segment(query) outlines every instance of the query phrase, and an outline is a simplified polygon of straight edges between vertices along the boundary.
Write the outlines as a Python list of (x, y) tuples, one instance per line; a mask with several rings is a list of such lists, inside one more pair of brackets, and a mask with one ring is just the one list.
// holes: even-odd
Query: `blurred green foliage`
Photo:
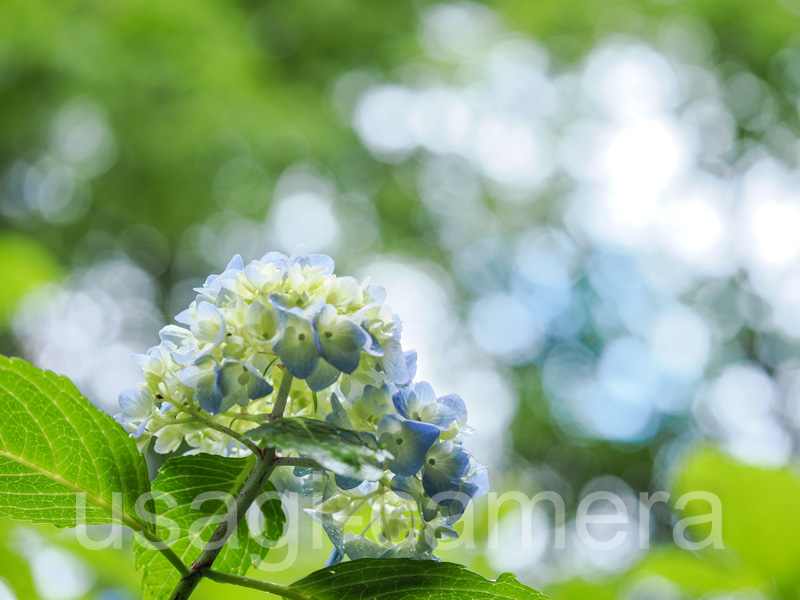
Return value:
[[(287, 166), (299, 160), (317, 161), (335, 177), (364, 177), (376, 180), (374, 201), (380, 211), (384, 243), (422, 254), (431, 240), (419, 239), (428, 227), (412, 209), (415, 204), (358, 145), (351, 130), (337, 115), (329, 96), (337, 77), (351, 69), (389, 75), (416, 55), (418, 10), (432, 2), (401, 2), (379, 5), (362, 2), (210, 2), (190, 9), (178, 4), (104, 3), (73, 0), (57, 3), (5, 1), (0, 26), (0, 164), (6, 170), (14, 163), (48, 152), (53, 119), (64, 106), (80, 100), (98, 104), (114, 134), (117, 157), (109, 169), (91, 179), (91, 210), (71, 224), (50, 224), (30, 215), (5, 225), (30, 231), (72, 264), (75, 259), (89, 262), (111, 242), (97, 239), (89, 254), (74, 254), (88, 232), (104, 232), (115, 238), (131, 225), (145, 223), (156, 227), (172, 243), (190, 226), (225, 208), (260, 218), (269, 204), (271, 185)], [(584, 0), (533, 3), (517, 0), (497, 0), (488, 3), (517, 30), (536, 36), (562, 61), (577, 61), (602, 36), (613, 33), (653, 36), (664, 19), (695, 18), (721, 57), (742, 63), (757, 74), (770, 78), (770, 64), (779, 50), (794, 44), (800, 19), (776, 0), (756, 4), (747, 1), (637, 2), (626, 0), (600, 3)], [(221, 205), (214, 198), (211, 176), (226, 162), (243, 155), (252, 158), (259, 168), (237, 175), (252, 179), (250, 190)]]
[[(800, 598), (800, 576), (797, 566), (800, 555), (800, 539), (795, 533), (800, 527), (800, 515), (795, 509), (793, 499), (800, 495), (800, 474), (794, 466), (773, 470), (766, 470), (740, 465), (715, 452), (705, 451), (690, 457), (679, 471), (676, 481), (676, 489), (685, 491), (699, 489), (708, 490), (720, 498), (723, 509), (723, 542), (728, 555), (724, 558), (717, 552), (707, 550), (703, 556), (717, 561), (726, 560), (732, 571), (749, 574), (749, 582), (752, 586), (783, 598)], [(687, 515), (707, 514), (709, 508), (690, 503), (686, 508)]]
[[(774, 470), (764, 470), (735, 462), (712, 449), (699, 448), (687, 453), (677, 470), (670, 504), (686, 493), (701, 490), (716, 494), (721, 502), (721, 530), (724, 549), (704, 548), (696, 552), (688, 551), (665, 545), (649, 553), (645, 559), (624, 575), (591, 582), (576, 581), (554, 587), (550, 592), (554, 598), (580, 598), (589, 593), (595, 598), (620, 598), (637, 583), (655, 577), (668, 581), (681, 591), (682, 597), (699, 598), (713, 592), (750, 593), (763, 597), (788, 599), (800, 598), (800, 581), (796, 566), (800, 556), (800, 543), (795, 533), (800, 525), (793, 500), (800, 491), (800, 475), (794, 467)], [(683, 511), (676, 511), (678, 519), (698, 517), (706, 521), (711, 513), (708, 501), (697, 499), (688, 503)], [(687, 535), (699, 541), (709, 537), (710, 523), (689, 526)]]
[(57, 260), (43, 243), (35, 238), (17, 233), (1, 233), (0, 238), (0, 278), (4, 283), (0, 290), (0, 333), (8, 326), (18, 302), (28, 293), (44, 282), (59, 280), (64, 271), (63, 265)]
[[(0, 330), (6, 329), (15, 305), (31, 288), (123, 250), (159, 280), (164, 290), (189, 277), (201, 276), (210, 268), (203, 257), (183, 250), (183, 236), (193, 225), (233, 213), (260, 220), (267, 212), (275, 182), (288, 165), (308, 161), (345, 188), (365, 192), (378, 211), (380, 236), (366, 251), (388, 249), (443, 262), (431, 218), (408, 183), (404, 168), (379, 163), (363, 148), (330, 97), (339, 76), (356, 68), (375, 78), (402, 78), (404, 68), (418, 59), (417, 18), (429, 1), (378, 3), (338, 0), (254, 1), (186, 3), (5, 0), (0, 12), (0, 200), (6, 209), (0, 214)], [(704, 550), (694, 555), (665, 544), (653, 551), (627, 573), (599, 580), (556, 583), (548, 590), (553, 598), (624, 598), (636, 582), (655, 575), (673, 582), (684, 597), (699, 597), (711, 591), (751, 589), (768, 598), (799, 598), (800, 518), (793, 506), (800, 492), (800, 480), (792, 468), (770, 471), (735, 464), (710, 450), (688, 456), (675, 473), (674, 491), (704, 489), (719, 494), (723, 505), (725, 551)], [(518, 31), (537, 37), (563, 65), (578, 61), (599, 39), (613, 32), (653, 38), (665, 20), (690, 18), (721, 66), (739, 63), (771, 84), (780, 96), (783, 123), (796, 129), (796, 83), (775, 68), (780, 50), (798, 47), (799, 5), (796, 0), (660, 1), (609, 0), (492, 0), (486, 3)], [(531, 365), (516, 369), (521, 401), (512, 427), (513, 447), (520, 459), (548, 465), (562, 474), (576, 490), (597, 475), (617, 474), (637, 491), (647, 491), (656, 470), (652, 448), (573, 440), (559, 428), (543, 400), (539, 371)], [(86, 199), (82, 209), (68, 218), (50, 218), (25, 207), (12, 174), (18, 164), (33, 165), (57, 152), (57, 121), (66, 109), (87, 106), (104, 120), (112, 138), (103, 163), (88, 166), (76, 163), (79, 191)], [(138, 582), (130, 551), (87, 552), (58, 531), (36, 528), (49, 543), (63, 545), (93, 566), (100, 589), (107, 585), (133, 592)], [(13, 525), (0, 521), (0, 562), (3, 576), (21, 599), (37, 598), (28, 564), (14, 545)], [(677, 421), (652, 443), (657, 448), (681, 433), (685, 425)], [(220, 597), (211, 582), (198, 593), (199, 599)], [(3, 354), (18, 353), (11, 337), (1, 337)], [(302, 565), (282, 576), (289, 580), (310, 570)], [(244, 590), (236, 598), (261, 597)], [(477, 557), (482, 573), (490, 569)]]

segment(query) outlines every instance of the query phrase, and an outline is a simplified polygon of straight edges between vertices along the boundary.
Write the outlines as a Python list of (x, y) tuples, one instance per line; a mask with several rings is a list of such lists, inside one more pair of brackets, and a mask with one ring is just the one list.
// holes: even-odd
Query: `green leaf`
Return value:
[(467, 598), (471, 600), (547, 600), (544, 595), (517, 581), (514, 575), (507, 573), (500, 576), (496, 581), (488, 580), (458, 564), (410, 559), (362, 559), (319, 570), (292, 584), (290, 588), (318, 600), (345, 600), (349, 599), (368, 600), (379, 598), (384, 600), (460, 600)]
[[(168, 541), (173, 552), (187, 565), (196, 559), (227, 511), (228, 505), (224, 498), (231, 500), (238, 495), (254, 466), (255, 458), (226, 458), (214, 455), (199, 454), (172, 458), (163, 465), (159, 474), (153, 483), (153, 491), (158, 512), (157, 531), (161, 538)], [(136, 568), (143, 569), (144, 600), (167, 599), (181, 576), (162, 554), (141, 540), (135, 546)], [(214, 563), (214, 570), (243, 576), (252, 564), (251, 554), (264, 559), (269, 549), (250, 536), (249, 523), (253, 519), (243, 518), (236, 531), (222, 550)], [(260, 505), (263, 522), (253, 533), (262, 532), (264, 543), (277, 541), (283, 533), (285, 518), (280, 501), (276, 496)], [(268, 482), (263, 491), (276, 494), (276, 488)]]
[[(700, 551), (704, 558), (725, 556), (725, 552), (734, 554), (728, 557), (735, 570), (743, 572), (755, 569), (760, 572), (762, 582), (797, 589), (797, 565), (800, 560), (800, 514), (791, 501), (772, 501), (776, 499), (792, 499), (800, 497), (800, 477), (793, 465), (770, 470), (740, 463), (714, 450), (702, 448), (686, 454), (675, 478), (675, 501), (682, 494), (698, 491), (714, 493), (719, 499), (722, 510), (721, 535), (726, 552), (709, 547)], [(686, 505), (683, 516), (703, 517), (711, 512), (708, 502), (696, 499)], [(687, 529), (687, 536), (694, 534), (697, 540), (704, 540), (711, 532), (709, 524), (698, 524)]]
[[(150, 490), (146, 464), (129, 435), (107, 415), (90, 404), (67, 378), (37, 368), (22, 360), (0, 356), (0, 497), (0, 517), (26, 521), (51, 523), (59, 527), (73, 527), (80, 523), (101, 524), (112, 522), (112, 507), (116, 501), (117, 520), (136, 530), (152, 529), (152, 524), (148, 524), (135, 514), (136, 499)], [(76, 506), (79, 493), (85, 498), (85, 514), (79, 518)]]
[(380, 448), (374, 437), (364, 433), (341, 428), (326, 422), (308, 418), (298, 417), (277, 419), (250, 431), (246, 434), (254, 439), (263, 440), (268, 446), (293, 451), (313, 459), (321, 466), (339, 475), (375, 481), (379, 480), (384, 474), (380, 464), (384, 459), (391, 458), (391, 454)]

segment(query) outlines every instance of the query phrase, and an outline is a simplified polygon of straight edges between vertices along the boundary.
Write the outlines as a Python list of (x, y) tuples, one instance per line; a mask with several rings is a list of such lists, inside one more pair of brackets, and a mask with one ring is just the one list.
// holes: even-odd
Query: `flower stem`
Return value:
[(156, 533), (145, 528), (139, 523), (132, 519), (125, 520), (123, 517), (123, 523), (135, 531), (140, 533), (146, 539), (153, 544), (153, 547), (163, 554), (166, 559), (176, 568), (182, 576), (188, 575), (191, 571), (172, 550), (167, 546), (165, 541)]
[(286, 586), (255, 579), (208, 570), (204, 576), (219, 583), (226, 583), (263, 591), (270, 593), (292, 600), (313, 600), (312, 598), (294, 590)]
[(189, 598), (212, 565), (245, 514), (247, 510), (260, 494), (273, 471), (276, 465), (275, 460), (275, 448), (269, 448), (264, 451), (257, 448), (256, 457), (256, 463), (246, 482), (200, 554), (178, 583), (171, 596), (171, 600), (185, 600)]
[(192, 406), (191, 402), (184, 404), (177, 404), (175, 407), (184, 412), (189, 414), (206, 425), (210, 428), (225, 434), (247, 447), (252, 453), (257, 455), (263, 452), (253, 441), (236, 431), (215, 421), (204, 415), (202, 410)]
[(286, 406), (293, 379), (293, 375), (288, 370), (285, 366), (282, 366), (283, 373), (277, 397), (276, 398), (270, 420), (274, 420), (283, 416)]
[[(209, 427), (225, 433), (248, 447), (256, 458), (256, 464), (238, 495), (202, 551), (187, 572), (181, 570), (182, 576), (169, 599), (174, 600), (185, 600), (189, 598), (204, 577), (217, 577), (218, 581), (230, 576), (219, 574), (214, 575), (210, 568), (249, 508), (259, 495), (278, 463), (275, 447), (261, 449), (253, 441), (226, 427), (206, 417), (196, 408), (188, 404), (178, 406), (184, 411), (206, 423)], [(293, 379), (291, 373), (284, 367), (282, 379), (270, 420), (281, 418), (285, 410)], [(260, 585), (267, 585), (273, 587), (264, 591), (284, 590), (283, 597), (299, 600), (311, 600), (304, 596), (281, 586), (259, 582)]]
[(232, 415), (231, 414), (232, 419), (239, 420), (244, 420), (259, 423), (264, 423), (270, 421), (270, 415), (253, 415), (245, 413), (237, 413)]

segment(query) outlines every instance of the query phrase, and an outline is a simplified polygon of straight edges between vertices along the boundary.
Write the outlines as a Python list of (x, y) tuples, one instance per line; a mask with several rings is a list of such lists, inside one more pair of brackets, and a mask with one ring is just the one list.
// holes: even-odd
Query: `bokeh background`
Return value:
[[(442, 554), (489, 576), (510, 570), (557, 600), (590, 598), (636, 600), (800, 598), (800, 478), (796, 470), (800, 416), (800, 2), (796, 0), (563, 0), (466, 2), (318, 0), (177, 2), (3, 0), (0, 14), (0, 350), (70, 376), (94, 403), (113, 414), (118, 391), (140, 379), (130, 355), (157, 343), (157, 331), (193, 299), (192, 288), (238, 253), (248, 260), (301, 243), (335, 258), (339, 274), (368, 275), (389, 289), (389, 303), (405, 319), (404, 346), (420, 351), (420, 374), (441, 393), (458, 392), (466, 399), (477, 431), (472, 444), (478, 458), (491, 466), (494, 491), (558, 491), (567, 502), (567, 548), (554, 549), (554, 515), (545, 502), (532, 510), (504, 503), (498, 525), (488, 526), (486, 500), (475, 503), (477, 549), (447, 549)], [(129, 550), (93, 552), (81, 548), (69, 532), (0, 522), (0, 600), (137, 599), (138, 578)], [(580, 499), (597, 489), (619, 493), (631, 513), (626, 541), (615, 550), (597, 551), (578, 543), (572, 521)], [(707, 503), (671, 508), (681, 492), (707, 490), (722, 498), (724, 550), (681, 551), (671, 540), (676, 520), (709, 512)], [(655, 506), (647, 550), (637, 537), (640, 492), (670, 491), (671, 506)], [(326, 552), (309, 554), (277, 579), (290, 580), (322, 565)], [(208, 583), (197, 597), (261, 598)], [(498, 550), (485, 549), (492, 535), (501, 541)]]

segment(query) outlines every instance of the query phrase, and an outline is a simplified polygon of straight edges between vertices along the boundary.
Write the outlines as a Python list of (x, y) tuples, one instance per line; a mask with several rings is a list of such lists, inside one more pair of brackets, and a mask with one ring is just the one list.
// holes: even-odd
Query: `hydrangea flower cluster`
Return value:
[[(488, 490), (487, 472), (461, 444), (470, 433), (464, 401), (455, 394), (437, 397), (429, 383), (414, 382), (417, 353), (403, 351), (400, 340), (401, 322), (384, 303), (386, 290), (367, 281), (360, 284), (351, 277), (336, 277), (332, 258), (298, 248), (289, 256), (273, 252), (246, 266), (237, 254), (221, 274), (209, 276), (191, 306), (175, 318), (183, 326), (169, 325), (160, 331), (161, 344), (134, 358), (144, 372), (144, 383), (120, 393), (118, 421), (137, 439), (143, 452), (154, 438), (156, 453), (180, 451), (239, 456), (250, 452), (234, 434), (244, 434), (268, 421), (285, 372), (295, 377), (284, 416), (314, 418), (367, 435), (386, 451), (375, 481), (362, 481), (320, 469), (296, 467), (293, 475), (316, 506), (306, 512), (321, 523), (335, 546), (331, 561), (383, 556), (431, 558), (438, 539), (455, 536), (453, 525), (463, 514), (469, 501)], [(346, 529), (348, 518), (364, 506), (370, 506), (372, 521), (360, 536)], [(371, 540), (362, 534), (372, 526), (380, 532)]]

